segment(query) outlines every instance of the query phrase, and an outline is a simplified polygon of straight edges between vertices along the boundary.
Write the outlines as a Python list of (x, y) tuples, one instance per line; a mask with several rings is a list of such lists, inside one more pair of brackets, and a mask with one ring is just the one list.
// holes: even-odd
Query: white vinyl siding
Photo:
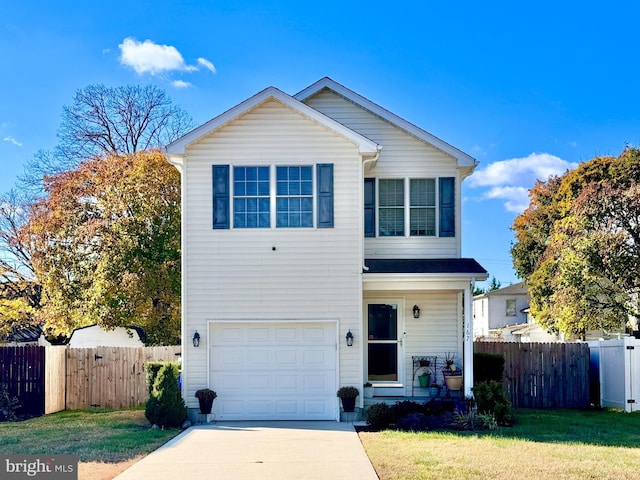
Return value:
[[(182, 206), (185, 210), (184, 227), (185, 285), (184, 314), (188, 320), (186, 335), (189, 339), (197, 329), (202, 335), (200, 348), (187, 347), (188, 376), (185, 380), (185, 398), (189, 407), (196, 407), (195, 390), (207, 386), (209, 375), (207, 353), (208, 347), (207, 322), (222, 319), (258, 319), (275, 322), (292, 319), (334, 318), (339, 323), (339, 339), (350, 329), (356, 337), (361, 336), (361, 235), (362, 215), (360, 202), (361, 178), (361, 159), (356, 145), (313, 121), (296, 113), (276, 100), (266, 102), (187, 148), (183, 176), (185, 196)], [(258, 233), (251, 229), (212, 230), (211, 226), (212, 212), (211, 164), (223, 164), (239, 166), (310, 165), (331, 162), (334, 166), (335, 226), (331, 229), (263, 229)], [(340, 364), (338, 381), (340, 385), (361, 383), (362, 371), (358, 347), (347, 348), (343, 341), (338, 341)]]
[[(375, 178), (397, 178), (399, 171), (404, 178), (417, 178), (460, 177), (455, 160), (447, 154), (383, 120), (379, 117), (336, 94), (326, 89), (304, 101), (310, 106), (383, 146), (375, 166), (365, 171), (364, 176)], [(365, 258), (416, 258), (423, 257), (428, 253), (429, 258), (455, 258), (461, 256), (460, 227), (460, 207), (461, 203), (460, 182), (456, 180), (456, 236), (443, 238), (436, 236), (371, 237), (364, 240)]]

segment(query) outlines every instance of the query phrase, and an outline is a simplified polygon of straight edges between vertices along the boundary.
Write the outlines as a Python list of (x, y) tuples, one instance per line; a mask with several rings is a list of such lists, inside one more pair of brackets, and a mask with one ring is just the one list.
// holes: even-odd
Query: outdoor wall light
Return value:
[(418, 305), (414, 305), (412, 310), (413, 312), (413, 317), (417, 319), (418, 318), (420, 317), (420, 309)]
[(346, 335), (345, 337), (347, 346), (352, 346), (353, 344), (354, 337), (350, 330), (349, 330)]
[(200, 343), (200, 336), (198, 332), (196, 331), (193, 336), (193, 340), (192, 338), (194, 348), (195, 347), (199, 347)]

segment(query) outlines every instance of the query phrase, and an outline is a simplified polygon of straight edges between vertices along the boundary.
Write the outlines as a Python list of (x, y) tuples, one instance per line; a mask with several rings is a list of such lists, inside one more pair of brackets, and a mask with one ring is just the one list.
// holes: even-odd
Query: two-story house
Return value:
[(472, 327), (471, 302), (474, 280), (485, 280), (488, 274), (475, 260), (461, 258), (461, 181), (475, 170), (476, 162), (470, 156), (326, 77), (292, 97), (271, 86), (199, 127), (165, 148), (168, 160), (180, 170), (182, 178), (182, 276), (183, 394), (191, 411), (196, 409), (195, 391), (206, 386), (218, 392), (213, 411), (219, 420), (276, 419), (339, 419), (339, 404), (335, 392), (340, 386), (373, 383), (378, 395), (410, 396), (415, 393), (413, 357), (427, 355), (440, 358), (452, 351), (464, 373), (464, 394), (472, 388)]

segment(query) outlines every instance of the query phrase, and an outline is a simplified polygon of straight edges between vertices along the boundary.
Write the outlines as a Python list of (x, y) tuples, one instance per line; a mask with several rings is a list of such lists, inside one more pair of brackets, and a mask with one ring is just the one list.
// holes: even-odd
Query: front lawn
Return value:
[(489, 432), (430, 432), (414, 433), (390, 431), (376, 433), (360, 432), (360, 438), (381, 480), (404, 479), (457, 480), (461, 479), (496, 480), (519, 479), (552, 480), (615, 479), (637, 479), (640, 471), (640, 415), (609, 411), (546, 410), (520, 409), (516, 411), (516, 426)]
[(79, 456), (80, 461), (118, 462), (151, 452), (177, 434), (181, 430), (169, 430), (151, 429), (142, 409), (112, 411), (108, 410), (87, 410), (65, 411), (30, 419), (22, 422), (12, 422), (0, 423), (0, 454), (71, 454)]

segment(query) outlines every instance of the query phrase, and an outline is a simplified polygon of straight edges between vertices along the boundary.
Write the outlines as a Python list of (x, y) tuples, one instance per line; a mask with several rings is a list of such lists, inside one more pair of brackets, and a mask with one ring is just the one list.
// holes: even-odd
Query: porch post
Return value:
[(464, 392), (465, 396), (471, 396), (474, 379), (473, 376), (473, 323), (472, 300), (472, 292), (474, 287), (475, 279), (473, 279), (467, 286), (464, 291), (464, 339), (463, 350), (464, 362), (463, 367), (464, 377)]

